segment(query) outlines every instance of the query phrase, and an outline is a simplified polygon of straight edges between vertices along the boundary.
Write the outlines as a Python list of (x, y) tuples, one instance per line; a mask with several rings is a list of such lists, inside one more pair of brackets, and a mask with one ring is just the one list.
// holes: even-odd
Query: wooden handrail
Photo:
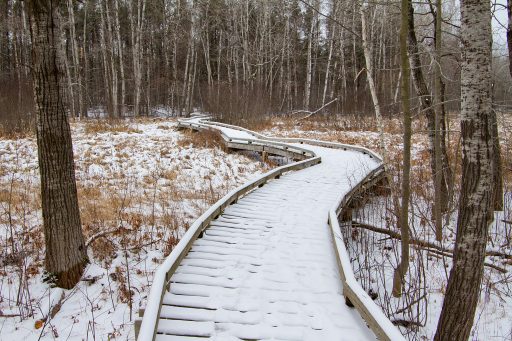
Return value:
[[(317, 156), (313, 151), (300, 147), (285, 145), (285, 143), (300, 143), (332, 148), (357, 151), (368, 155), (382, 161), (381, 157), (374, 152), (363, 147), (315, 140), (295, 138), (270, 138), (243, 128), (215, 122), (199, 123), (180, 121), (178, 126), (199, 130), (213, 130), (215, 125), (247, 132), (256, 139), (230, 138), (221, 131), (221, 135), (228, 146), (235, 145), (239, 148), (250, 145), (258, 145), (262, 147), (269, 146), (294, 155), (298, 158), (311, 157), (306, 160), (279, 167), (241, 186), (227, 194), (196, 220), (156, 272), (147, 305), (146, 309), (142, 311), (144, 315), (143, 321), (137, 320), (135, 326), (137, 340), (142, 341), (155, 340), (158, 323), (163, 297), (169, 284), (170, 279), (182, 260), (191, 248), (193, 243), (209, 225), (211, 221), (217, 218), (225, 208), (255, 188), (259, 187), (289, 171), (298, 170), (312, 166), (321, 162), (321, 158)], [(362, 288), (355, 278), (347, 251), (342, 237), (338, 219), (339, 215), (353, 197), (384, 174), (384, 166), (381, 164), (339, 199), (337, 203), (329, 212), (328, 220), (336, 253), (339, 271), (343, 286), (343, 295), (348, 298), (371, 329), (380, 340), (398, 341), (405, 340), (403, 336)]]
[[(324, 147), (331, 148), (339, 149), (352, 150), (360, 152), (368, 155), (382, 162), (383, 160), (381, 156), (375, 152), (367, 148), (360, 146), (356, 145), (352, 145), (334, 142), (330, 142), (312, 139), (298, 138), (283, 138), (269, 137), (265, 135), (255, 132), (245, 128), (227, 124), (218, 122), (210, 122), (208, 121), (204, 124), (215, 126), (215, 125), (232, 129), (246, 132), (262, 140), (279, 142), (286, 143), (294, 143), (307, 144)], [(210, 117), (205, 117), (206, 120)]]
[(265, 174), (260, 177), (245, 184), (232, 191), (218, 201), (207, 211), (196, 220), (170, 254), (160, 266), (156, 272), (151, 290), (146, 307), (143, 311), (143, 317), (142, 321), (138, 320), (135, 324), (136, 338), (140, 341), (155, 340), (158, 321), (162, 304), (162, 300), (169, 284), (170, 279), (182, 260), (191, 248), (193, 243), (205, 229), (209, 226), (210, 222), (218, 217), (226, 207), (235, 202), (240, 198), (249, 192), (286, 172), (303, 169), (317, 164), (321, 162), (321, 158), (312, 153), (312, 158), (302, 161), (279, 167)]
[(384, 170), (382, 165), (370, 173), (339, 200), (337, 204), (329, 211), (328, 223), (330, 227), (333, 242), (336, 254), (339, 272), (343, 286), (343, 294), (352, 304), (378, 338), (383, 341), (405, 341), (405, 339), (398, 329), (375, 303), (357, 281), (354, 275), (349, 256), (341, 234), (341, 229), (338, 222), (338, 216), (346, 207), (349, 202), (359, 193), (374, 185), (376, 181), (384, 178)]

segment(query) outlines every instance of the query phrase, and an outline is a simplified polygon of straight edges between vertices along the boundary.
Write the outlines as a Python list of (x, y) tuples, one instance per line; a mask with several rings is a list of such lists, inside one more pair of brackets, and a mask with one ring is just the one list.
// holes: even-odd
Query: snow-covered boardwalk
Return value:
[[(339, 261), (328, 220), (329, 212), (351, 188), (363, 180), (368, 173), (380, 166), (380, 160), (360, 151), (329, 148), (316, 145), (292, 144), (291, 148), (300, 147), (321, 158), (321, 162), (301, 170), (284, 173), (279, 178), (251, 191), (228, 206), (191, 242), (189, 251), (179, 258), (180, 246), (171, 255), (174, 271), (164, 284), (160, 307), (152, 307), (151, 297), (144, 314), (139, 340), (216, 340), (373, 340), (377, 338), (356, 310), (346, 305), (339, 268)], [(253, 133), (211, 124), (229, 140), (258, 139)], [(156, 297), (160, 289), (153, 288), (151, 295)], [(149, 331), (156, 326), (156, 335), (150, 335)], [(156, 312), (158, 321), (145, 321), (154, 318)], [(202, 124), (198, 118), (195, 123)]]

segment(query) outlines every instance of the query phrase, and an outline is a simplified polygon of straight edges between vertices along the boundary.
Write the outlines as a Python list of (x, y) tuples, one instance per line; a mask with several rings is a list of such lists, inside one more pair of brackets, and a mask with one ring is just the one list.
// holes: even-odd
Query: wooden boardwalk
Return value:
[[(368, 326), (377, 323), (362, 319), (360, 311), (346, 306), (343, 283), (347, 281), (341, 268), (339, 245), (333, 242), (333, 231), (329, 212), (348, 193), (382, 165), (380, 160), (372, 153), (313, 145), (293, 141), (285, 146), (274, 145), (249, 132), (226, 126), (209, 125), (221, 132), (226, 141), (243, 145), (233, 148), (254, 150), (263, 146), (283, 149), (283, 153), (295, 153), (297, 159), (308, 157), (318, 159), (302, 170), (283, 172), (275, 179), (240, 196), (214, 214), (208, 223), (193, 237), (183, 241), (183, 247), (173, 251), (174, 255), (162, 287), (151, 290), (161, 291), (160, 302), (150, 299), (144, 314), (139, 340), (349, 340), (375, 340), (377, 335), (384, 339), (394, 339), (401, 336), (388, 320), (376, 328), (376, 335)], [(204, 128), (206, 124), (197, 119), (187, 122), (201, 125), (194, 128)]]

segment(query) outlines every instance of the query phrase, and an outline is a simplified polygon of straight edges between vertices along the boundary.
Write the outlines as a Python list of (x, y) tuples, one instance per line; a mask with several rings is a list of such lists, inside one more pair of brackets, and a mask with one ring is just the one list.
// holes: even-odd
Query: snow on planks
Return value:
[[(163, 295), (155, 340), (373, 340), (375, 336), (357, 312), (346, 306), (330, 229), (327, 220), (329, 211), (337, 201), (372, 170), (380, 165), (379, 161), (357, 151), (347, 151), (297, 143), (321, 157), (322, 163), (299, 171), (287, 173), (248, 194), (226, 208), (218, 218), (212, 221), (201, 237), (197, 239), (170, 279), (168, 289)], [(227, 127), (213, 126), (231, 139), (256, 138), (252, 134)]]

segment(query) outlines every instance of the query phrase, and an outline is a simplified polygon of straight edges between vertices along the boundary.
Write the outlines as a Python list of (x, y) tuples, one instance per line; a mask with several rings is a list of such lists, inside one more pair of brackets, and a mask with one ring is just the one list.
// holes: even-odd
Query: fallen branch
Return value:
[(404, 328), (417, 327), (422, 327), (424, 326), (420, 323), (416, 321), (407, 320), (403, 319), (396, 319), (391, 321), (394, 325), (401, 326), (406, 327)]
[(394, 314), (400, 314), (408, 310), (414, 305), (421, 301), (421, 300), (426, 298), (427, 294), (426, 293), (412, 302), (405, 307), (401, 309), (400, 309), (393, 313)]
[(0, 313), (0, 318), (9, 318), (22, 316), (19, 314), (6, 314)]
[(118, 227), (115, 228), (110, 230), (99, 232), (93, 235), (86, 241), (85, 246), (88, 247), (89, 247), (92, 242), (93, 242), (97, 239), (105, 236), (116, 232), (120, 230), (119, 229)]
[[(448, 257), (453, 258), (453, 254), (440, 251), (426, 248), (423, 248), (427, 251), (431, 253), (436, 254), (443, 256), (447, 256)], [(507, 270), (503, 268), (487, 262), (484, 262), (484, 265), (498, 271), (502, 273), (507, 273)]]
[(51, 309), (49, 314), (49, 318), (52, 319), (56, 316), (57, 313), (61, 310), (65, 297), (66, 297), (64, 292), (63, 291), (58, 301)]
[(156, 239), (158, 240), (151, 241), (147, 243), (141, 245), (137, 245), (130, 248), (126, 249), (126, 251), (131, 251), (141, 249), (147, 246), (160, 242), (163, 239)]
[(300, 113), (306, 113), (309, 114), (304, 117), (298, 119), (298, 121), (301, 120), (305, 119), (317, 113), (322, 110), (322, 109), (335, 102), (339, 99), (337, 98), (336, 98), (325, 104), (316, 110), (315, 111), (303, 110), (298, 110), (290, 113), (290, 115), (294, 115)]
[[(362, 228), (387, 235), (395, 239), (401, 240), (401, 236), (400, 233), (386, 229), (377, 227), (356, 221), (352, 221), (352, 226)], [(420, 246), (420, 247), (432, 249), (450, 254), (454, 254), (452, 249), (446, 248), (430, 242), (418, 239), (410, 238), (410, 244)], [(512, 259), (512, 255), (511, 255), (497, 251), (490, 250), (486, 251), (486, 256), (496, 256), (507, 259)]]

